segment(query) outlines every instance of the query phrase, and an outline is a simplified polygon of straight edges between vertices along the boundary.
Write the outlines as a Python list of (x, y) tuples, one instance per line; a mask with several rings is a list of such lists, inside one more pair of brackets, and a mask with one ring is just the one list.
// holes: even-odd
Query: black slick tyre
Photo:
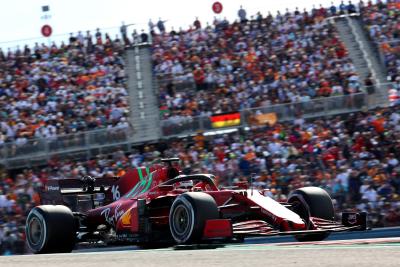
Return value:
[(60, 205), (41, 205), (43, 206), (38, 206), (32, 209), (27, 218), (26, 223), (26, 237), (29, 248), (36, 254), (47, 253), (66, 253), (71, 252), (74, 247), (76, 238), (76, 230), (74, 217), (72, 212), (68, 207)]
[(201, 240), (205, 224), (207, 220), (219, 218), (219, 213), (217, 205), (213, 197), (203, 192), (189, 192), (181, 195), (176, 198), (171, 207), (169, 215), (169, 223), (171, 235), (177, 244), (192, 244), (201, 242)]
[[(316, 217), (321, 218), (327, 220), (334, 220), (334, 214), (335, 216), (332, 200), (328, 193), (324, 190), (320, 188), (316, 187), (304, 187), (295, 190), (289, 194), (288, 201), (292, 206), (293, 211), (300, 215), (301, 218), (306, 222), (308, 227), (310, 227), (309, 218), (312, 217)], [(318, 233), (316, 234), (308, 234), (296, 235), (295, 238), (299, 241), (319, 241), (323, 240), (329, 236), (329, 233)]]

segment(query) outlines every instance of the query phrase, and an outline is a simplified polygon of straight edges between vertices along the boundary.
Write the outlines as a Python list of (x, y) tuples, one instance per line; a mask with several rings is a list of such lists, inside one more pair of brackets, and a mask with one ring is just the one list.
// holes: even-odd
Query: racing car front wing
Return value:
[(361, 212), (360, 213), (354, 212), (343, 212), (342, 215), (342, 219), (341, 223), (335, 221), (325, 220), (320, 218), (312, 217), (310, 219), (310, 229), (305, 230), (287, 231), (282, 231), (272, 228), (269, 224), (264, 221), (260, 220), (251, 220), (243, 222), (237, 223), (232, 224), (232, 231), (234, 236), (264, 236), (287, 235), (313, 234), (322, 233), (336, 232), (349, 231), (360, 231), (367, 230), (367, 212)]

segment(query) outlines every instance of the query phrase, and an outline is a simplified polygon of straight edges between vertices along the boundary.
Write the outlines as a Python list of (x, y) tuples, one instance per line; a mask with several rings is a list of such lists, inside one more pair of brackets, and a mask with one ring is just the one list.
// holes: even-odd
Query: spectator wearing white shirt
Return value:
[(378, 199), (378, 195), (375, 189), (371, 186), (370, 186), (366, 188), (362, 195), (362, 198), (366, 198), (373, 207), (376, 206), (377, 203), (376, 203)]

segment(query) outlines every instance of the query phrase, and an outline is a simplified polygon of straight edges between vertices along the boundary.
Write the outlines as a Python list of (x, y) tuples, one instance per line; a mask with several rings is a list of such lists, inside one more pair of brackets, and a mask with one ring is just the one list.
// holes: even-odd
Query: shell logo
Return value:
[(121, 217), (121, 219), (120, 219), (122, 224), (125, 225), (130, 225), (131, 223), (131, 210), (128, 210), (128, 211), (124, 213)]

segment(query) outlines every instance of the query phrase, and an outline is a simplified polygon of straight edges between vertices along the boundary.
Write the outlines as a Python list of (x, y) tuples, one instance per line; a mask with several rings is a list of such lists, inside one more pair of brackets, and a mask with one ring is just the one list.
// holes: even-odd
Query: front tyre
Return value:
[(207, 220), (219, 218), (219, 213), (217, 205), (213, 197), (203, 192), (189, 192), (183, 194), (176, 198), (171, 207), (169, 217), (170, 233), (177, 244), (193, 244), (201, 241), (202, 236), (205, 224)]
[[(310, 217), (314, 217), (321, 218), (327, 220), (334, 220), (334, 214), (335, 216), (332, 200), (328, 193), (324, 190), (320, 188), (316, 187), (304, 187), (295, 190), (289, 194), (288, 201), (292, 206), (292, 210), (300, 216), (307, 224), (310, 230), (311, 225), (310, 222)], [(296, 235), (295, 238), (299, 241), (319, 241), (323, 240), (329, 236), (329, 233), (318, 233), (316, 234), (308, 234)]]
[(68, 207), (60, 205), (42, 205), (32, 209), (27, 218), (26, 223), (26, 237), (28, 245), (33, 253), (39, 254), (40, 253), (64, 253), (71, 252), (75, 245), (76, 233), (75, 220), (71, 210)]

